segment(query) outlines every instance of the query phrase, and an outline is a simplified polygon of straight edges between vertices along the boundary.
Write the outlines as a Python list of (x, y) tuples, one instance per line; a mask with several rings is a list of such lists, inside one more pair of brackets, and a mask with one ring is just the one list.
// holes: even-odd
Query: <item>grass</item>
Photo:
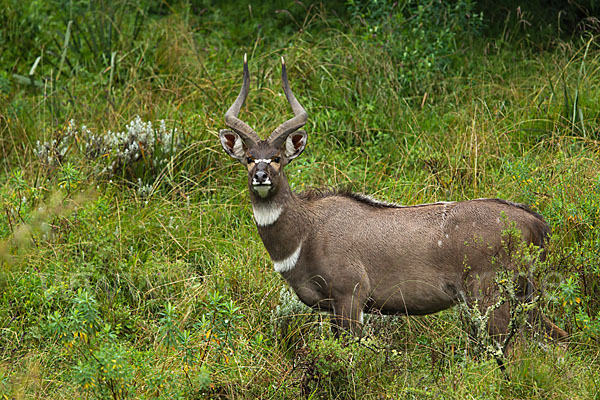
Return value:
[[(279, 4), (279, 14), (267, 6), (230, 10), (228, 6), (144, 3), (139, 7), (116, 1), (112, 32), (105, 17), (92, 24), (99, 10), (91, 9), (69, 31), (71, 46), (64, 46), (69, 7), (38, 24), (42, 33), (28, 30), (26, 21), (17, 20), (3, 28), (7, 39), (20, 37), (44, 53), (34, 76), (44, 87), (25, 85), (11, 74), (26, 75), (37, 56), (12, 48), (0, 81), (0, 398), (326, 398), (587, 399), (599, 397), (600, 271), (596, 258), (600, 247), (600, 110), (600, 56), (596, 37), (584, 35), (536, 42), (521, 22), (505, 20), (507, 34), (466, 30), (444, 54), (425, 48), (442, 66), (427, 70), (419, 81), (417, 58), (404, 76), (391, 36), (365, 34), (371, 27), (410, 26), (411, 19), (357, 22), (343, 5)], [(347, 186), (382, 199), (406, 204), (493, 196), (526, 203), (545, 216), (554, 230), (548, 261), (540, 275), (545, 312), (572, 334), (569, 347), (541, 346), (528, 336), (516, 345), (504, 376), (494, 361), (473, 357), (465, 328), (456, 309), (425, 317), (370, 317), (366, 342), (341, 342), (331, 338), (327, 318), (302, 307), (273, 268), (253, 224), (244, 171), (223, 153), (216, 134), (241, 82), (242, 53), (249, 53), (252, 89), (241, 116), (264, 137), (290, 113), (281, 92), (278, 59), (285, 54), (293, 90), (309, 113), (308, 149), (286, 169), (294, 190), (318, 186)], [(85, 149), (91, 138), (83, 133), (83, 124), (98, 136), (121, 132), (138, 115), (158, 128), (160, 119), (183, 143), (177, 151), (148, 153), (109, 172), (102, 169), (115, 155), (109, 151), (92, 157)], [(39, 158), (38, 143), (65, 142), (60, 159)], [(22, 15), (38, 22), (38, 15), (21, 10), (18, 2), (7, 2), (3, 16)], [(71, 143), (66, 139), (72, 119), (79, 128)], [(119, 14), (121, 7), (134, 7), (132, 13)]]

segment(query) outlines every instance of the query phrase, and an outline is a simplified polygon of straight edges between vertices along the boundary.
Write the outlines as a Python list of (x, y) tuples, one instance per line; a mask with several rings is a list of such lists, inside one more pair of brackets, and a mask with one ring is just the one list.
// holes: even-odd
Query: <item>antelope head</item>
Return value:
[(283, 184), (288, 184), (282, 168), (303, 152), (306, 145), (307, 133), (303, 130), (299, 130), (307, 121), (307, 113), (295, 97), (290, 88), (287, 76), (285, 62), (282, 56), (282, 83), (284, 92), (295, 116), (278, 126), (266, 140), (261, 140), (257, 133), (247, 124), (238, 118), (239, 112), (246, 99), (249, 89), (249, 74), (246, 55), (244, 55), (243, 78), (243, 85), (235, 101), (225, 114), (225, 123), (230, 129), (220, 130), (220, 140), (225, 151), (248, 168), (248, 185), (252, 193), (265, 200), (275, 195)]

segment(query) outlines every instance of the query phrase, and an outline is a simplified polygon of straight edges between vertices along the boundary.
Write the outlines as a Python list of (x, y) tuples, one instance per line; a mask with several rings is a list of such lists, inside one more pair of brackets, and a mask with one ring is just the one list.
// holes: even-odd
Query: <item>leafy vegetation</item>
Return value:
[[(100, 1), (2, 1), (0, 18), (0, 398), (295, 398), (509, 398), (579, 399), (600, 398), (600, 146), (600, 53), (594, 1), (501, 8), (485, 1), (442, 2), (435, 0), (318, 2)], [(381, 199), (405, 204), (495, 196), (529, 204), (551, 224), (553, 233), (545, 261), (534, 271), (542, 293), (536, 304), (571, 335), (568, 348), (550, 345), (525, 333), (516, 341), (503, 374), (493, 357), (476, 357), (458, 308), (427, 317), (367, 317), (365, 339), (339, 341), (331, 337), (327, 317), (304, 308), (274, 271), (253, 224), (243, 171), (223, 153), (216, 134), (241, 82), (242, 55), (248, 52), (253, 86), (242, 117), (265, 136), (290, 113), (280, 90), (279, 56), (286, 56), (292, 88), (309, 113), (308, 149), (286, 169), (296, 191), (311, 186), (348, 186)]]

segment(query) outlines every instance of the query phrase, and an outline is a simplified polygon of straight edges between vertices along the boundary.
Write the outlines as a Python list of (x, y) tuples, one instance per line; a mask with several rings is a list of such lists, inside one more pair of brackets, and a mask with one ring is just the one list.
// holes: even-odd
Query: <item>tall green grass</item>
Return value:
[[(596, 37), (585, 34), (537, 45), (521, 21), (506, 20), (506, 33), (487, 32), (481, 22), (464, 21), (455, 10), (479, 13), (470, 2), (460, 2), (461, 9), (419, 10), (415, 2), (364, 3), (371, 9), (351, 8), (350, 4), (286, 3), (269, 6), (174, 2), (110, 2), (109, 8), (70, 2), (44, 19), (39, 8), (9, 1), (3, 11), (5, 44), (22, 38), (30, 47), (11, 47), (3, 53), (0, 91), (0, 397), (11, 398), (361, 398), (586, 399), (599, 397), (600, 271), (596, 258), (600, 248), (600, 113), (600, 56)], [(425, 317), (394, 318), (375, 315), (368, 319), (366, 341), (336, 341), (331, 336), (326, 316), (304, 309), (274, 270), (257, 234), (249, 206), (245, 173), (223, 153), (217, 137), (225, 112), (240, 88), (242, 53), (248, 52), (253, 88), (240, 116), (264, 137), (290, 114), (280, 88), (279, 56), (286, 56), (292, 88), (309, 113), (307, 150), (286, 169), (293, 189), (344, 185), (384, 200), (412, 204), (442, 200), (499, 197), (528, 204), (546, 217), (554, 230), (546, 265), (539, 277), (544, 312), (572, 334), (567, 349), (542, 343), (524, 334), (508, 359), (506, 376), (493, 360), (473, 358), (466, 330), (456, 309)], [(181, 147), (150, 154), (112, 171), (104, 170), (111, 153), (89, 154), (82, 125), (103, 138), (123, 131), (138, 116), (158, 128), (160, 119), (181, 140)], [(438, 29), (453, 28), (432, 43), (408, 32), (435, 17)], [(60, 159), (39, 158), (39, 142), (60, 150)], [(71, 119), (80, 130), (70, 140)], [(424, 56), (436, 61), (429, 66), (418, 62)], [(31, 77), (28, 73), (37, 57), (42, 57)]]

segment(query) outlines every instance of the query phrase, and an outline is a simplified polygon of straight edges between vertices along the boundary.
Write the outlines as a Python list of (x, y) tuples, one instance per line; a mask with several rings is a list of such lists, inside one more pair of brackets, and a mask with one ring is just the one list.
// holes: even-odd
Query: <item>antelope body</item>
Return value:
[[(404, 206), (376, 201), (367, 196), (346, 192), (308, 192), (297, 194), (291, 190), (283, 168), (305, 149), (307, 134), (299, 129), (307, 122), (307, 113), (290, 90), (284, 61), (282, 57), (282, 79), (284, 91), (295, 116), (275, 129), (267, 140), (261, 140), (255, 131), (237, 117), (248, 93), (249, 77), (247, 62), (244, 56), (243, 86), (235, 102), (226, 113), (225, 122), (230, 129), (220, 131), (221, 143), (226, 152), (248, 168), (248, 183), (254, 216), (259, 234), (276, 268), (302, 301), (309, 306), (332, 312), (335, 325), (341, 330), (358, 331), (365, 311), (379, 310), (384, 313), (414, 315), (430, 314), (450, 307), (462, 300), (478, 299), (482, 305), (491, 305), (499, 293), (494, 287), (495, 272), (491, 258), (502, 252), (502, 235), (506, 220), (514, 222), (526, 243), (542, 246), (551, 229), (540, 215), (519, 204), (497, 199), (482, 199), (460, 202), (444, 202), (411, 206)], [(495, 310), (488, 326), (491, 335), (506, 334), (510, 315), (507, 303)], [(559, 337), (565, 333), (542, 316), (548, 332)]]

